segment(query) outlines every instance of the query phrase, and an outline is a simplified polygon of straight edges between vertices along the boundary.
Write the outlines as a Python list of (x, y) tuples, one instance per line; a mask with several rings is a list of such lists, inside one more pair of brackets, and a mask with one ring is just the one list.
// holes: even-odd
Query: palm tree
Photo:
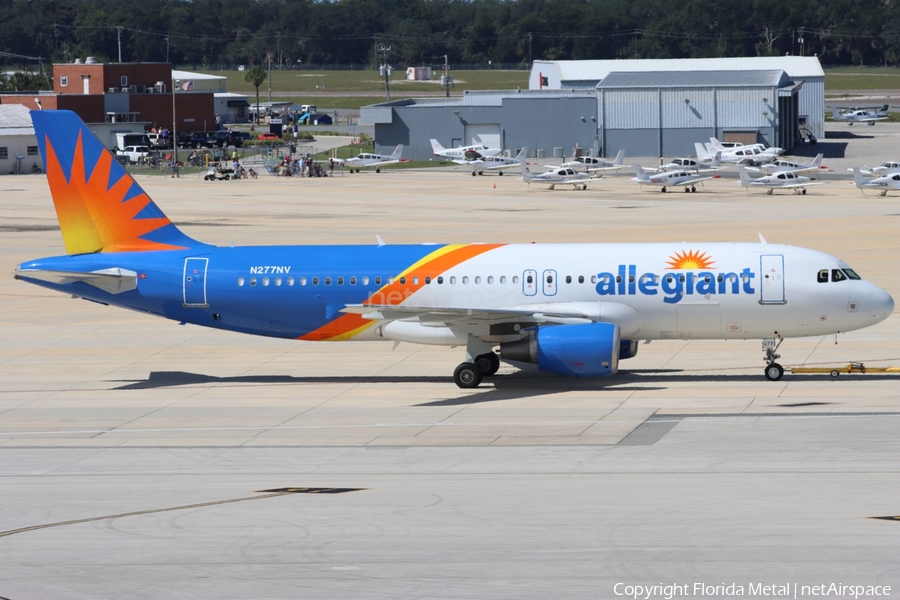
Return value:
[(256, 123), (259, 124), (259, 87), (267, 79), (267, 72), (262, 67), (257, 65), (250, 68), (245, 74), (245, 81), (254, 86), (256, 90)]

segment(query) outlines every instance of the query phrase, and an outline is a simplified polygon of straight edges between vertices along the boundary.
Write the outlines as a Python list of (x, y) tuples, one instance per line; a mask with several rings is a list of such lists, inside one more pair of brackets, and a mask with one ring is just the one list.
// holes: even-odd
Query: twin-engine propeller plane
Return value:
[(465, 361), (453, 372), (456, 385), (469, 389), (497, 372), (501, 359), (535, 363), (541, 371), (578, 377), (615, 375), (620, 360), (635, 356), (639, 340), (676, 339), (764, 339), (766, 377), (775, 381), (783, 376), (775, 340), (791, 337), (828, 335), (869, 326), (889, 317), (895, 307), (892, 297), (833, 256), (798, 247), (761, 243), (494, 244), (215, 247), (190, 238), (176, 227), (73, 112), (43, 111), (31, 113), (67, 255), (30, 260), (16, 267), (15, 278), (101, 304), (133, 309), (185, 323), (250, 334), (315, 341), (384, 340), (466, 347)]
[(375, 167), (376, 173), (380, 173), (380, 167), (385, 165), (398, 163), (404, 161), (401, 157), (402, 153), (403, 145), (399, 144), (395, 149), (392, 154), (386, 155), (371, 153), (361, 153), (354, 157), (346, 159), (341, 159), (337, 158), (333, 159), (335, 163), (348, 166), (351, 173), (355, 170), (359, 174), (360, 168)]

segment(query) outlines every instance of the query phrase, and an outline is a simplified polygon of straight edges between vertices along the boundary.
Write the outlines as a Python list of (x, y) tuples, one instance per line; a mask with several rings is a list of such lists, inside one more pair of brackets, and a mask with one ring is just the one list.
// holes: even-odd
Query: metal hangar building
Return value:
[(465, 92), (462, 98), (409, 99), (363, 107), (360, 122), (374, 124), (378, 151), (404, 144), (404, 158), (421, 160), (431, 156), (430, 137), (449, 147), (479, 143), (505, 148), (513, 155), (521, 146), (528, 146), (532, 157), (562, 157), (580, 153), (610, 156), (625, 148), (627, 156), (644, 157), (694, 155), (694, 142), (706, 142), (712, 135), (723, 141), (762, 142), (790, 150), (797, 142), (801, 128), (818, 138), (824, 136), (824, 73), (817, 58), (788, 56), (709, 59), (619, 60), (599, 61), (534, 61), (527, 90)]

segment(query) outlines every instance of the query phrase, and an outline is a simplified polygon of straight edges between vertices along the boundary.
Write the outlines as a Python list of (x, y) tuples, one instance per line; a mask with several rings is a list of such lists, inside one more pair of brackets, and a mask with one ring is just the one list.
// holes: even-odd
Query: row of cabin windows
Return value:
[[(249, 278), (249, 286), (267, 286), (271, 284), (293, 286), (298, 283), (302, 286), (310, 285), (317, 286), (321, 284), (329, 287), (333, 284), (355, 286), (359, 283), (364, 286), (369, 286), (370, 277), (314, 277), (308, 278), (303, 276), (296, 279), (292, 277), (275, 277)], [(496, 282), (503, 286), (509, 281), (516, 286), (519, 282), (519, 275), (510, 278), (489, 276), (485, 277), (476, 276), (471, 279), (477, 286), (484, 281), (491, 286)], [(600, 277), (596, 275), (590, 277), (591, 285), (600, 282), (609, 283), (614, 279), (616, 283), (622, 283), (624, 277), (607, 275)], [(379, 276), (370, 279), (378, 287), (384, 282), (391, 286), (395, 281), (394, 277), (383, 278)], [(659, 275), (644, 275), (640, 277), (641, 283), (659, 283), (661, 279)], [(686, 275), (669, 274), (665, 276), (667, 282), (671, 283), (677, 280), (683, 284), (686, 280)], [(418, 276), (408, 278), (404, 276), (397, 279), (401, 285), (406, 285), (408, 281), (417, 286), (420, 280)], [(726, 276), (719, 274), (715, 280), (721, 284), (727, 279), (733, 283), (739, 278), (733, 273)], [(575, 280), (579, 284), (585, 283), (586, 277), (581, 275), (576, 277), (566, 275), (565, 282), (571, 285)], [(464, 286), (470, 283), (470, 276), (463, 276), (458, 279)], [(446, 281), (451, 285), (457, 284), (457, 276), (449, 276)], [(244, 277), (238, 277), (237, 286), (244, 286), (247, 282)], [(445, 279), (442, 275), (433, 280), (439, 285), (444, 284)], [(528, 274), (525, 279), (528, 284), (534, 284), (534, 276)], [(549, 273), (546, 277), (546, 283), (551, 284), (555, 281), (553, 276)], [(706, 275), (701, 278), (708, 284), (712, 281), (712, 275)], [(423, 280), (426, 285), (431, 284), (433, 279), (427, 275)], [(628, 283), (635, 283), (636, 277), (630, 274), (627, 279)], [(701, 280), (700, 276), (693, 274), (691, 280), (695, 283)], [(860, 279), (854, 272), (850, 278)], [(743, 276), (742, 281), (749, 281), (749, 277)], [(828, 270), (824, 270), (827, 282)]]

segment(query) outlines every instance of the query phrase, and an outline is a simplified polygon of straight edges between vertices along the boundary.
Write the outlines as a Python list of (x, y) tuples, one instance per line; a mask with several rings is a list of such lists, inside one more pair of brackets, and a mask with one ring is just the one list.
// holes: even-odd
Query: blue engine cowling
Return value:
[(619, 327), (611, 323), (598, 322), (586, 324), (547, 326), (530, 331), (528, 337), (518, 341), (501, 344), (500, 351), (502, 359), (538, 364), (539, 370), (568, 376), (585, 377), (607, 376), (617, 373), (620, 348)]

